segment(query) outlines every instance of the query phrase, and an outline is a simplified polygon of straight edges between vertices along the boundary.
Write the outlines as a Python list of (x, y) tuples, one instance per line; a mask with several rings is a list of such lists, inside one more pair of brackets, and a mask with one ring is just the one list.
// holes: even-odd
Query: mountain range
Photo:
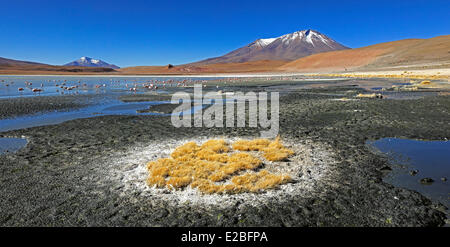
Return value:
[(93, 67), (98, 67), (107, 68), (117, 69), (121, 68), (117, 66), (116, 65), (107, 63), (99, 59), (95, 59), (88, 57), (84, 56), (79, 59), (69, 63), (68, 63), (63, 66), (74, 66)]
[(64, 66), (51, 65), (40, 63), (15, 60), (0, 57), (0, 74), (90, 74), (94, 73), (140, 75), (152, 75), (156, 74), (167, 75), (202, 74), (227, 73), (302, 72), (334, 72), (380, 70), (440, 69), (445, 68), (450, 68), (450, 34), (427, 39), (407, 39), (381, 43), (364, 47), (351, 49), (344, 46), (314, 30), (304, 30), (274, 38), (257, 40), (244, 47), (235, 50), (223, 56), (182, 65), (171, 66), (140, 66), (121, 68), (98, 59), (83, 57)]
[(303, 30), (283, 35), (275, 38), (259, 39), (245, 46), (232, 51), (222, 56), (206, 59), (192, 64), (198, 65), (222, 63), (235, 63), (262, 60), (281, 60), (290, 61), (317, 53), (340, 50), (349, 49), (349, 48), (337, 42), (325, 35), (315, 30)]

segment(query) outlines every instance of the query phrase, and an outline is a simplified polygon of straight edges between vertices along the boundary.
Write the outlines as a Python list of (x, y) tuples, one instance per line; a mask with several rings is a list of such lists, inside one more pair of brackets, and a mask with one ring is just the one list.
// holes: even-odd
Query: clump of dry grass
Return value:
[(381, 94), (371, 93), (373, 94), (363, 94), (361, 93), (357, 95), (354, 97), (361, 98), (381, 98), (379, 99), (383, 98), (383, 95)]
[(266, 139), (244, 140), (236, 141), (233, 145), (233, 149), (243, 151), (263, 151), (263, 157), (270, 161), (278, 161), (285, 160), (295, 152), (284, 147), (281, 142), (278, 136), (274, 141), (270, 141)]
[(279, 137), (277, 137), (274, 141), (269, 144), (267, 148), (266, 148), (262, 151), (264, 152), (263, 157), (270, 161), (279, 161), (287, 159), (287, 158), (295, 153), (292, 150), (285, 148), (282, 144)]
[[(199, 189), (202, 193), (226, 193), (257, 192), (261, 190), (273, 188), (281, 184), (286, 183), (291, 180), (290, 176), (273, 174), (265, 170), (255, 173), (246, 173), (237, 177), (236, 174), (242, 171), (253, 170), (261, 166), (263, 162), (261, 160), (249, 153), (243, 152), (230, 153), (231, 149), (226, 141), (222, 140), (209, 140), (200, 146), (193, 142), (189, 142), (175, 149), (169, 158), (162, 158), (148, 163), (147, 166), (149, 172), (149, 176), (147, 180), (148, 185), (160, 188), (165, 186), (171, 189), (179, 189), (188, 186)], [(265, 158), (271, 161), (278, 161), (283, 160), (293, 154), (293, 151), (285, 148), (278, 137), (275, 141), (270, 141), (266, 139), (246, 140), (237, 141), (232, 145), (234, 150), (243, 151), (262, 151)], [(223, 183), (217, 184), (217, 182), (223, 182), (231, 177), (231, 183)]]
[(244, 191), (253, 192), (257, 192), (264, 189), (273, 188), (279, 185), (289, 182), (291, 179), (291, 177), (287, 175), (278, 175), (270, 173), (266, 170), (261, 171), (253, 174), (249, 173), (239, 176), (232, 177), (232, 182), (235, 187), (239, 188), (239, 190)]
[(266, 139), (257, 139), (253, 140), (240, 140), (233, 143), (233, 149), (241, 151), (261, 151), (265, 148), (270, 144), (270, 141)]

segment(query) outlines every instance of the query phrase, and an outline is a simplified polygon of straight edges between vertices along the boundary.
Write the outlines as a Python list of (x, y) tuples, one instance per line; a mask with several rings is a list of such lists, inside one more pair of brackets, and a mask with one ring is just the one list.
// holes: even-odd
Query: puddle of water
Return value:
[[(393, 166), (393, 171), (388, 174), (383, 180), (397, 187), (401, 187), (417, 191), (433, 200), (440, 202), (450, 209), (450, 181), (443, 181), (450, 178), (450, 141), (426, 141), (405, 139), (393, 138), (384, 138), (376, 141), (371, 141), (368, 143), (386, 155)], [(435, 181), (429, 185), (419, 183), (422, 178), (430, 178)], [(412, 175), (411, 172), (417, 170), (417, 174)]]
[(60, 123), (71, 120), (90, 117), (108, 115), (159, 115), (156, 113), (138, 113), (137, 110), (145, 109), (152, 105), (168, 103), (164, 101), (153, 101), (138, 103), (124, 103), (116, 100), (112, 101), (108, 101), (79, 109), (64, 111), (48, 112), (37, 114), (5, 119), (0, 119), (0, 132), (47, 125)]
[(152, 105), (164, 104), (165, 103), (169, 103), (171, 102), (159, 101), (147, 101), (149, 102), (129, 103), (122, 103), (110, 105), (102, 109), (101, 112), (105, 114), (122, 114), (120, 115), (127, 114), (137, 114), (139, 110), (143, 110), (147, 109)]
[(425, 92), (415, 91), (409, 92), (403, 91), (399, 92), (387, 91), (383, 91), (382, 93), (384, 98), (390, 99), (403, 100), (414, 99), (418, 99), (423, 98), (429, 96), (435, 96), (438, 94), (435, 92)]
[(27, 145), (27, 140), (22, 138), (0, 138), (0, 154), (11, 153), (16, 152)]
[(196, 105), (187, 110), (180, 112), (169, 113), (169, 114), (149, 112), (141, 112), (139, 111), (147, 109), (153, 105), (166, 104), (171, 103), (167, 101), (150, 101), (135, 103), (126, 103), (116, 100), (108, 100), (101, 103), (79, 109), (64, 111), (48, 112), (32, 115), (28, 115), (14, 118), (2, 119), (0, 121), (0, 132), (47, 125), (58, 124), (67, 121), (76, 119), (87, 118), (98, 116), (113, 115), (154, 115), (171, 116), (172, 114), (181, 116), (193, 114), (198, 110), (206, 108), (210, 104)]

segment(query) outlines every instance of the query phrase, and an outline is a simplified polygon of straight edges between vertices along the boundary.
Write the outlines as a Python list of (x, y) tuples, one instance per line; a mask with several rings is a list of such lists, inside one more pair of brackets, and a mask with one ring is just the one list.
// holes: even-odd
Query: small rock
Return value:
[(312, 175), (310, 170), (305, 171), (307, 172), (309, 180), (310, 179), (312, 179)]
[(416, 170), (411, 170), (410, 173), (411, 176), (414, 176), (420, 171)]
[(424, 178), (420, 180), (420, 183), (424, 185), (431, 185), (434, 181), (433, 179), (429, 178)]
[(392, 168), (388, 166), (385, 166), (381, 168), (380, 171), (385, 172), (393, 171), (392, 170)]
[(446, 177), (442, 177), (441, 179), (444, 183), (445, 181), (446, 183), (447, 179)]

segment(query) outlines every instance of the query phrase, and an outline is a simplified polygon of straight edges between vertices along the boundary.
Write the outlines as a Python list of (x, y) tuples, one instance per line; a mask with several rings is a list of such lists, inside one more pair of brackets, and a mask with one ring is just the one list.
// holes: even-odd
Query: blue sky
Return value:
[(314, 29), (329, 36), (342, 44), (355, 48), (383, 42), (409, 38), (426, 38), (450, 34), (450, 1), (401, 0), (355, 1), (337, 0), (301, 1), (246, 1), (242, 0), (214, 1), (138, 1), (134, 0), (126, 1), (87, 1), (83, 0), (49, 1), (0, 0), (0, 57), (62, 65), (83, 56), (95, 57), (119, 66), (179, 64), (222, 55), (257, 39), (274, 37), (304, 29)]

